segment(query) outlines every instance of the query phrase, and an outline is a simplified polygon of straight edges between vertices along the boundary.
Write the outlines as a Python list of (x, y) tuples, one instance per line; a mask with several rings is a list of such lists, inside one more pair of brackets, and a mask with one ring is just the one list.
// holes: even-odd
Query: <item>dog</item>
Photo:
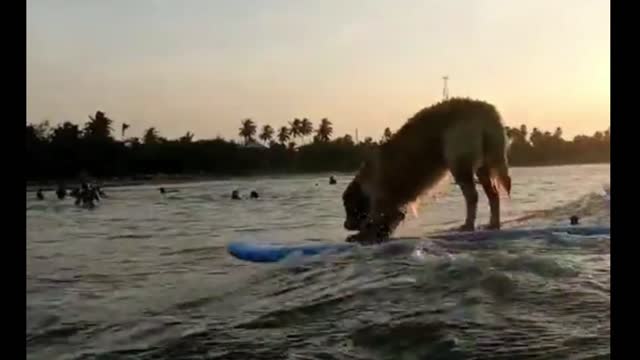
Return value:
[(386, 142), (380, 145), (363, 164), (344, 192), (342, 198), (346, 217), (344, 228), (357, 233), (348, 237), (347, 242), (374, 243), (386, 241), (404, 219), (407, 209), (421, 194), (435, 186), (449, 171), (460, 188), (465, 199), (466, 211), (465, 222), (459, 229), (463, 231), (474, 231), (477, 211), (478, 193), (475, 187), (474, 174), (488, 198), (490, 207), (490, 220), (487, 229), (500, 229), (500, 191), (510, 196), (511, 186), (507, 156), (508, 140), (500, 115), (494, 106), (484, 101), (461, 98), (452, 98), (423, 109), (413, 116)]

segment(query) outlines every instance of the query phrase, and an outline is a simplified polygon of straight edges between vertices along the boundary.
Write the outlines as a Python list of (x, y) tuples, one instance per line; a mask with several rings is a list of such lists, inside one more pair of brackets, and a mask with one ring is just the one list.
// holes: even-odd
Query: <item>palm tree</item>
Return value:
[(269, 125), (264, 125), (261, 133), (258, 137), (267, 144), (272, 140), (274, 132), (274, 129)]
[(381, 141), (381, 143), (384, 143), (390, 140), (393, 134), (389, 127), (386, 127), (384, 130), (383, 135)]
[(333, 132), (332, 122), (327, 119), (328, 118), (323, 118), (319, 126), (316, 131), (316, 140), (326, 142), (330, 141), (330, 138)]
[(355, 145), (353, 138), (350, 134), (347, 134), (342, 137), (338, 138), (334, 140), (334, 143), (351, 146)]
[(89, 114), (90, 121), (85, 124), (84, 135), (91, 138), (103, 140), (109, 139), (111, 138), (112, 126), (113, 120), (109, 119), (104, 112), (100, 111), (96, 111), (94, 118)]
[(52, 132), (49, 120), (46, 120), (38, 124), (33, 127), (35, 135), (35, 137), (43, 141), (44, 141), (48, 140)]
[(301, 120), (300, 132), (301, 134), (303, 139), (307, 136), (311, 135), (313, 132), (313, 127), (312, 123), (309, 119), (305, 118)]
[(557, 139), (561, 139), (562, 137), (562, 129), (561, 127), (557, 127), (554, 133), (553, 137)]
[(78, 126), (69, 122), (65, 122), (59, 125), (53, 130), (51, 138), (53, 142), (68, 144), (72, 144), (79, 140), (81, 135), (81, 132)]
[(256, 124), (249, 118), (242, 120), (241, 125), (242, 123), (242, 126), (239, 130), (239, 135), (244, 139), (245, 143), (245, 145), (250, 143), (254, 141), (253, 136), (256, 134), (257, 128)]
[(540, 139), (543, 135), (539, 130), (537, 127), (534, 127), (530, 135), (529, 142), (535, 147), (537, 143), (538, 145)]
[(290, 135), (295, 139), (298, 137), (302, 136), (302, 123), (300, 119), (296, 118), (293, 120), (294, 121), (289, 123), (290, 127)]
[(158, 132), (156, 128), (155, 127), (151, 127), (144, 132), (143, 139), (143, 143), (146, 144), (156, 144), (160, 142), (160, 137)]
[(194, 134), (188, 131), (185, 135), (179, 138), (179, 142), (184, 143), (191, 143), (193, 139), (194, 135)]
[(524, 124), (523, 123), (520, 127), (520, 133), (525, 143), (527, 141), (527, 137), (528, 133), (527, 126)]
[(598, 141), (598, 142), (603, 140), (604, 138), (604, 133), (600, 131), (596, 131), (598, 132), (595, 132), (594, 137), (593, 135), (594, 140)]
[(124, 145), (130, 148), (133, 147), (138, 147), (140, 144), (140, 139), (137, 137), (131, 137), (129, 138), (124, 140)]
[(125, 137), (125, 133), (126, 131), (130, 126), (129, 124), (123, 123), (121, 127), (121, 135), (123, 139)]
[(278, 140), (280, 144), (284, 145), (290, 138), (290, 131), (288, 127), (284, 126), (282, 126), (279, 131), (277, 135)]
[(510, 140), (511, 141), (515, 140), (518, 136), (520, 133), (518, 129), (516, 128), (512, 128), (508, 126), (504, 126), (504, 129), (507, 136)]

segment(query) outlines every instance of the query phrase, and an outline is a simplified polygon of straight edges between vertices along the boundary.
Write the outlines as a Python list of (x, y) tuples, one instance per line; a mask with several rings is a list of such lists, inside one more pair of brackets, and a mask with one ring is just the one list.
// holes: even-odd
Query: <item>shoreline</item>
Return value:
[[(166, 185), (227, 180), (240, 178), (263, 177), (282, 177), (312, 175), (332, 174), (336, 175), (353, 174), (356, 170), (351, 171), (329, 171), (307, 172), (270, 172), (229, 175), (148, 175), (141, 178), (132, 177), (103, 179), (91, 179), (91, 182), (96, 182), (100, 183), (102, 188), (154, 185)], [(34, 192), (41, 188), (44, 191), (56, 191), (59, 180), (45, 180), (41, 181), (26, 181), (26, 192)], [(610, 162), (604, 162), (602, 163), (566, 164), (513, 166), (510, 168), (524, 168), (547, 167), (600, 165), (610, 164)], [(67, 188), (80, 187), (80, 182), (78, 179), (64, 180)]]
[[(143, 179), (135, 179), (130, 177), (126, 177), (121, 179), (117, 178), (104, 179), (94, 178), (90, 178), (89, 183), (99, 183), (101, 188), (105, 189), (107, 188), (137, 186), (154, 185), (170, 185), (202, 182), (221, 181), (240, 178), (245, 179), (254, 177), (259, 178), (267, 177), (280, 178), (295, 176), (308, 176), (330, 174), (338, 175), (354, 173), (350, 171), (322, 171), (320, 172), (272, 172), (231, 175), (151, 175), (147, 176)], [(27, 181), (26, 188), (26, 192), (35, 192), (39, 189), (46, 191), (56, 191), (59, 180), (44, 180), (42, 181)], [(81, 182), (75, 178), (71, 180), (63, 180), (67, 188), (80, 187)]]

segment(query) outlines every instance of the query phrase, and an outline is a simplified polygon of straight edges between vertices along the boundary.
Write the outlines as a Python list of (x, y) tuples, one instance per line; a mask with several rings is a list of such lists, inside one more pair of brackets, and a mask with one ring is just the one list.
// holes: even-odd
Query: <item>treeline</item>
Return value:
[[(140, 137), (126, 137), (129, 124), (121, 123), (119, 140), (114, 137), (114, 121), (98, 110), (82, 127), (69, 122), (53, 127), (47, 122), (26, 125), (27, 159), (27, 180), (69, 179), (84, 176), (103, 178), (138, 176), (142, 174), (173, 174), (240, 175), (264, 173), (339, 171), (351, 171), (356, 169), (367, 154), (380, 143), (388, 140), (393, 134), (388, 127), (378, 141), (368, 137), (356, 143), (350, 135), (333, 138), (332, 122), (322, 118), (316, 128), (308, 118), (295, 119), (287, 125), (276, 129), (268, 125), (260, 127), (251, 119), (242, 120), (238, 133), (243, 141), (237, 142), (220, 138), (194, 141), (190, 132), (177, 139), (168, 139), (161, 136), (156, 128), (148, 128)], [(515, 166), (573, 164), (609, 162), (610, 156), (609, 130), (596, 133), (592, 136), (576, 136), (571, 142), (562, 139), (562, 130), (558, 127), (554, 133), (543, 132), (535, 128), (529, 133), (525, 125), (518, 128), (505, 128), (512, 141), (510, 152), (510, 163)]]

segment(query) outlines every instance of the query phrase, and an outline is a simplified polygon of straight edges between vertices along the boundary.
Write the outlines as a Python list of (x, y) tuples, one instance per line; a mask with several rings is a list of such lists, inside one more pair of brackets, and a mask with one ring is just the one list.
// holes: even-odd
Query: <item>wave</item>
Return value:
[[(135, 337), (136, 343), (101, 353), (83, 354), (85, 358), (134, 356), (139, 359), (222, 358), (283, 359), (287, 358), (366, 359), (422, 358), (445, 359), (609, 358), (610, 324), (610, 240), (608, 236), (553, 235), (502, 241), (452, 241), (421, 239), (403, 239), (380, 247), (358, 248), (354, 251), (269, 265), (238, 264), (230, 284), (216, 288), (215, 292), (179, 304), (162, 312), (171, 322), (150, 323), (118, 330), (119, 337)], [(565, 225), (571, 215), (579, 215), (582, 223), (605, 226), (610, 218), (607, 195), (594, 193), (555, 207), (525, 214), (507, 223), (508, 227)], [(28, 335), (28, 342), (37, 344), (42, 337), (78, 336), (74, 329), (55, 324), (48, 333)], [(197, 253), (210, 251), (208, 247), (195, 246), (175, 253)], [(173, 319), (185, 314), (189, 320), (173, 323)], [(169, 331), (164, 327), (174, 327), (181, 331)]]

